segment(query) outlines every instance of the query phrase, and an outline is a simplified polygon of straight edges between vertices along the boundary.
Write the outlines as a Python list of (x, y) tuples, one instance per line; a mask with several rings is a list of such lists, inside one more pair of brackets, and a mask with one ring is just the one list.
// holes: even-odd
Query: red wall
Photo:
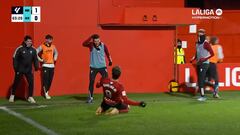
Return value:
[(13, 53), (16, 47), (21, 43), (24, 33), (24, 25), (23, 23), (19, 23), (15, 24), (11, 23), (10, 18), (11, 20), (11, 6), (14, 5), (23, 5), (23, 2), (21, 1), (4, 1), (4, 5), (2, 1), (0, 5), (0, 14), (1, 18), (0, 25), (0, 40), (1, 44), (0, 49), (0, 59), (1, 63), (0, 78), (0, 95), (5, 97), (12, 81), (14, 72), (13, 73), (12, 63), (12, 59)]
[[(123, 72), (121, 80), (128, 92), (162, 92), (167, 90), (168, 81), (173, 78), (173, 46), (175, 39), (175, 30), (171, 27), (108, 27), (103, 28), (99, 26), (100, 5), (108, 5), (103, 9), (109, 9), (106, 18), (114, 19), (119, 11), (111, 11), (112, 7), (142, 7), (146, 6), (151, 7), (184, 7), (184, 0), (180, 0), (174, 3), (163, 0), (149, 0), (149, 4), (145, 1), (131, 0), (80, 0), (63, 1), (55, 0), (26, 0), (22, 2), (15, 0), (0, 2), (0, 11), (1, 19), (0, 23), (1, 35), (0, 41), (4, 44), (0, 48), (0, 59), (2, 64), (0, 72), (1, 73), (0, 82), (0, 97), (6, 96), (8, 90), (11, 85), (14, 76), (12, 66), (12, 55), (15, 49), (22, 41), (24, 34), (31, 34), (34, 38), (34, 42), (35, 48), (44, 41), (44, 37), (47, 33), (54, 35), (54, 42), (59, 52), (59, 58), (56, 67), (55, 77), (52, 85), (51, 94), (58, 95), (68, 94), (87, 93), (88, 88), (89, 62), (89, 50), (81, 45), (84, 40), (94, 33), (100, 34), (102, 40), (108, 47), (112, 56), (114, 65), (121, 65)], [(226, 22), (221, 22), (201, 23), (200, 26), (206, 27), (211, 33), (226, 36), (226, 38), (220, 39), (223, 44), (226, 58), (225, 62), (231, 62), (239, 59), (237, 54), (239, 31), (232, 33), (233, 30), (239, 30), (239, 21), (235, 17), (239, 14), (234, 12), (231, 17), (230, 13), (225, 17), (229, 19), (221, 20)], [(17, 5), (32, 5), (41, 6), (41, 23), (10, 23), (10, 8)], [(35, 72), (35, 91), (34, 95), (40, 95), (41, 84), (40, 79), (40, 72)], [(178, 28), (179, 37), (188, 41), (192, 41), (194, 36), (184, 32), (188, 28)], [(186, 52), (189, 52), (186, 57), (189, 58), (193, 53), (192, 45)], [(231, 24), (231, 27), (226, 27), (227, 23)], [(101, 89), (96, 89), (96, 92), (101, 92)], [(224, 30), (217, 31), (224, 26)], [(234, 52), (233, 56), (229, 55)], [(119, 15), (123, 15), (121, 12)]]
[[(102, 40), (108, 47), (112, 56), (114, 65), (121, 65), (123, 72), (121, 80), (128, 92), (155, 92), (166, 91), (168, 80), (172, 79), (173, 75), (173, 53), (172, 51), (175, 33), (174, 28), (164, 27), (155, 29), (150, 27), (146, 28), (145, 27), (129, 28), (130, 27), (103, 29), (98, 26), (98, 1), (94, 0), (86, 1), (72, 0), (71, 3), (67, 1), (47, 0), (49, 1), (34, 1), (33, 5), (41, 6), (41, 23), (34, 23), (33, 25), (34, 35), (30, 34), (34, 37), (34, 45), (36, 47), (44, 41), (44, 36), (49, 33), (54, 36), (54, 44), (56, 45), (59, 52), (59, 58), (56, 67), (55, 77), (52, 86), (51, 93), (57, 95), (81, 93), (88, 93), (89, 57), (89, 50), (81, 45), (84, 40), (94, 33), (100, 34)], [(7, 89), (11, 84), (14, 76), (13, 74), (11, 56), (17, 46), (21, 42), (24, 33), (18, 33), (15, 38), (16, 42), (13, 43), (11, 48), (4, 57), (5, 61), (9, 64), (3, 68), (8, 70), (2, 79), (6, 80), (4, 84), (0, 86), (3, 91), (1, 91), (0, 96), (5, 96)], [(40, 95), (40, 71), (35, 74), (35, 95)], [(23, 23), (10, 23), (7, 17), (6, 19), (11, 26), (7, 26), (7, 21), (4, 25), (14, 30), (15, 30), (16, 25), (23, 25)], [(3, 6), (6, 8), (4, 12), (10, 12), (10, 6), (17, 4), (15, 3), (9, 3), (9, 7)], [(96, 92), (101, 92), (101, 90), (97, 88)], [(10, 46), (8, 43), (4, 46)], [(6, 17), (10, 16), (5, 14)]]
[[(162, 49), (161, 45), (166, 49), (171, 50), (173, 46), (172, 42), (174, 39), (174, 30), (169, 29), (157, 30), (148, 30), (145, 28), (138, 28), (129, 30), (128, 28), (113, 28), (105, 30), (98, 26), (98, 3), (96, 0), (92, 1), (86, 1), (83, 3), (76, 0), (70, 3), (66, 2), (62, 2), (57, 5), (60, 7), (64, 7), (65, 10), (59, 14), (58, 11), (53, 9), (56, 1), (52, 0), (50, 1), (46, 1), (39, 3), (33, 3), (36, 5), (40, 5), (42, 8), (42, 23), (35, 23), (34, 28), (35, 44), (40, 44), (43, 40), (43, 36), (48, 33), (54, 35), (54, 40), (59, 52), (59, 59), (56, 70), (56, 74), (52, 89), (54, 93), (60, 94), (81, 93), (86, 93), (88, 88), (89, 62), (89, 50), (81, 45), (84, 40), (94, 33), (100, 34), (102, 40), (108, 47), (112, 56), (114, 65), (120, 65), (123, 70), (123, 74), (121, 80), (124, 84), (125, 88), (128, 92), (153, 92), (159, 92), (165, 90), (168, 82), (163, 76), (170, 79), (172, 78), (172, 74), (173, 66), (172, 61), (173, 57), (172, 54)], [(102, 92), (99, 88), (96, 92)], [(168, 71), (163, 70), (167, 67)], [(170, 57), (170, 60), (165, 59)]]

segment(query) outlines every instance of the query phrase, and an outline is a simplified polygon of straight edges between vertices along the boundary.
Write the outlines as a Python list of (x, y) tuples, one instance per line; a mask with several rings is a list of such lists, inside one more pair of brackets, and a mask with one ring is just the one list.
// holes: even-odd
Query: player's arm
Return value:
[(140, 102), (129, 99), (127, 96), (123, 96), (122, 98), (124, 103), (129, 104), (127, 105), (140, 106)]
[(18, 47), (15, 51), (13, 55), (13, 63), (14, 71), (17, 72), (18, 70), (18, 58), (20, 54), (20, 48), (22, 47)]
[(39, 65), (37, 52), (36, 49), (32, 49), (34, 50), (33, 60), (35, 71), (37, 71), (39, 69)]
[(145, 107), (146, 105), (146, 103), (142, 101), (141, 102), (132, 100), (127, 97), (126, 92), (124, 89), (122, 92), (122, 99), (124, 103), (129, 105), (138, 106)]
[(209, 59), (214, 56), (214, 53), (210, 44), (206, 42), (204, 44), (204, 49), (206, 49), (210, 54), (211, 55), (205, 58), (201, 58), (199, 61), (199, 62), (203, 62)]
[(54, 49), (54, 60), (56, 63), (58, 56), (58, 52), (55, 46)]
[(106, 45), (104, 45), (104, 50), (109, 62), (109, 66), (112, 66), (112, 59), (108, 49)]
[(36, 49), (37, 53), (37, 57), (40, 62), (44, 62), (44, 61), (41, 57), (40, 58), (38, 54), (43, 50), (41, 45)]
[(197, 56), (197, 53), (195, 53), (195, 54), (190, 61), (190, 63), (191, 63), (196, 60)]
[(223, 62), (224, 54), (223, 55), (223, 50), (221, 46), (219, 46), (218, 49), (218, 57), (219, 61), (218, 59), (219, 64), (221, 62)]
[(86, 40), (81, 44), (85, 47), (89, 47), (88, 48), (92, 47), (92, 41), (91, 43), (92, 37), (91, 35), (87, 40)]

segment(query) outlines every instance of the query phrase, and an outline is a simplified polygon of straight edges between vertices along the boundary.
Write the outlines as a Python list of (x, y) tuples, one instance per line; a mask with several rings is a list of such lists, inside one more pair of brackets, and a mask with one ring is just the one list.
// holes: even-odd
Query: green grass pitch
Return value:
[[(66, 135), (238, 135), (240, 132), (240, 91), (229, 91), (227, 92), (220, 92), (222, 99), (213, 99), (211, 94), (207, 94), (208, 100), (205, 102), (200, 102), (196, 100), (197, 98), (187, 94), (177, 93), (169, 94), (165, 93), (155, 94), (131, 94), (127, 95), (132, 99), (137, 100), (143, 100), (147, 102), (147, 108), (133, 107), (132, 106), (129, 113), (115, 116), (95, 116), (95, 109), (99, 106), (101, 99), (101, 95), (96, 95), (94, 103), (89, 105), (85, 103), (85, 99), (86, 95), (74, 95), (53, 97), (52, 100), (46, 100), (42, 97), (36, 97), (37, 105), (32, 105), (22, 100), (18, 100), (14, 103), (10, 103), (5, 99), (0, 99), (0, 106), (5, 106), (16, 112), (20, 113), (25, 116), (56, 132), (57, 134)], [(1, 110), (0, 111), (0, 135), (43, 135), (43, 132), (29, 124)], [(38, 108), (40, 104), (45, 106), (41, 108)]]

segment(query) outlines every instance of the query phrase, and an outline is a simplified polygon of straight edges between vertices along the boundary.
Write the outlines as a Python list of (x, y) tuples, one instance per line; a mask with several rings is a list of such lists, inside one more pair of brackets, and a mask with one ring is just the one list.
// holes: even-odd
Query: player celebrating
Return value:
[(198, 85), (200, 92), (201, 97), (197, 99), (200, 101), (204, 101), (206, 100), (204, 92), (204, 87), (206, 75), (206, 73), (209, 67), (209, 59), (214, 56), (214, 53), (210, 45), (206, 39), (205, 29), (199, 29), (198, 32), (198, 41), (196, 47), (196, 51), (195, 58), (194, 56), (190, 62), (194, 62), (192, 61), (197, 60), (197, 69), (198, 81)]
[[(128, 112), (129, 108), (129, 105), (144, 107), (146, 106), (146, 103), (142, 101), (141, 102), (133, 101), (129, 99), (128, 98), (122, 84), (120, 84), (118, 80), (121, 74), (121, 70), (119, 66), (116, 66), (112, 68), (112, 79), (108, 78), (102, 78), (97, 84), (97, 88), (102, 87), (103, 89), (103, 93), (104, 95), (103, 100), (100, 107), (99, 106), (96, 112), (96, 115), (104, 114), (109, 115), (115, 115), (120, 113), (124, 113)], [(109, 109), (112, 108), (114, 109)]]
[(112, 60), (109, 52), (107, 47), (104, 43), (100, 41), (100, 39), (99, 35), (95, 34), (94, 34), (85, 41), (84, 40), (83, 45), (84, 47), (88, 47), (90, 51), (90, 64), (89, 87), (89, 97), (87, 101), (87, 103), (91, 103), (93, 102), (93, 98), (94, 84), (95, 78), (98, 73), (100, 73), (103, 78), (107, 77), (108, 76), (106, 63), (105, 56), (106, 55), (108, 59), (109, 63), (108, 65), (111, 66), (112, 64)]

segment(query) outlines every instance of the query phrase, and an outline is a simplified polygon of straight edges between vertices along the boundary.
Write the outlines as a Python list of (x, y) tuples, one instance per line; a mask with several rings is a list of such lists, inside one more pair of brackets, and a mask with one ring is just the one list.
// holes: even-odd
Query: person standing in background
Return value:
[(182, 41), (179, 39), (177, 39), (177, 47), (175, 52), (177, 55), (177, 59), (176, 57), (177, 64), (185, 64), (185, 53), (183, 48), (182, 47)]
[(213, 52), (214, 52), (214, 56), (209, 59), (210, 62), (208, 72), (207, 70), (208, 81), (210, 82), (212, 78), (214, 80), (214, 84), (212, 84), (214, 89), (213, 96), (215, 98), (220, 98), (219, 93), (218, 95), (219, 87), (219, 78), (217, 68), (217, 63), (221, 63), (223, 60), (224, 56), (222, 47), (219, 43), (219, 39), (215, 36), (213, 36), (210, 38), (210, 42)]
[(52, 44), (53, 40), (53, 36), (52, 36), (48, 34), (48, 35), (45, 36), (45, 40), (47, 40), (37, 48), (37, 54), (41, 53), (41, 57), (38, 57), (39, 61), (42, 62), (42, 79), (44, 95), (46, 99), (51, 99), (51, 96), (49, 96), (49, 92), (52, 82), (54, 75), (55, 63), (57, 60), (58, 56), (58, 52), (55, 46), (55, 45)]
[(14, 66), (15, 76), (14, 81), (12, 87), (11, 94), (9, 98), (9, 102), (14, 102), (16, 90), (19, 83), (20, 82), (23, 75), (26, 77), (28, 84), (28, 97), (27, 101), (31, 103), (36, 103), (36, 102), (33, 97), (34, 83), (34, 78), (32, 69), (32, 65), (34, 65), (35, 69), (35, 71), (37, 71), (39, 67), (39, 63), (38, 62), (36, 49), (32, 46), (32, 38), (28, 35), (24, 37), (24, 41), (22, 43), (15, 51), (13, 57), (13, 68)]

